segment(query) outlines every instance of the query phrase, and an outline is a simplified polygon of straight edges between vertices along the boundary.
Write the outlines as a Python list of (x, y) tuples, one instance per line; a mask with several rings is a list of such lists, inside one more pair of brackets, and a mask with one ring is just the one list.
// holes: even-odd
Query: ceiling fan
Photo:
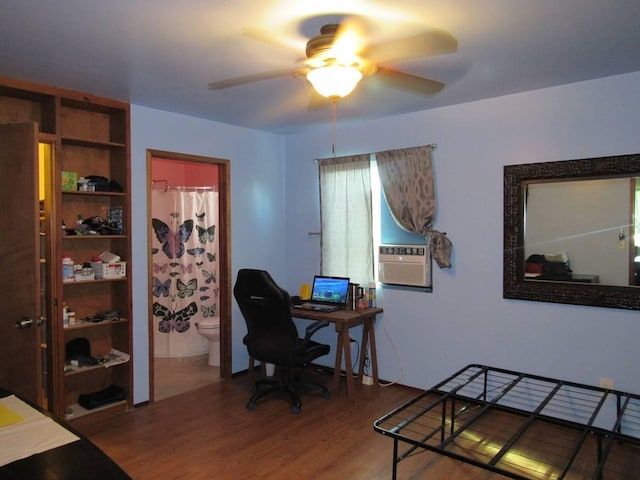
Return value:
[[(397, 70), (386, 65), (399, 61), (453, 52), (457, 51), (457, 40), (446, 31), (430, 31), (399, 39), (368, 45), (356, 22), (347, 19), (339, 24), (332, 23), (321, 27), (320, 34), (308, 40), (305, 51), (306, 58), (300, 62), (300, 66), (264, 72), (209, 83), (210, 90), (219, 90), (249, 83), (287, 76), (305, 76), (313, 86), (316, 92), (333, 101), (348, 95), (363, 78), (373, 77), (383, 85), (421, 95), (431, 95), (438, 92), (444, 87), (443, 83)], [(320, 106), (317, 97), (311, 101), (311, 108)]]

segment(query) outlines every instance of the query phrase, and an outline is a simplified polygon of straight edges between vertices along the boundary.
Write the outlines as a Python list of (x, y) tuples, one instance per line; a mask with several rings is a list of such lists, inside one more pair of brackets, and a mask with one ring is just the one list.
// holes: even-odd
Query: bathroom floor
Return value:
[(219, 381), (220, 377), (220, 367), (208, 366), (208, 354), (178, 358), (155, 358), (154, 363), (154, 396), (156, 401), (195, 389)]

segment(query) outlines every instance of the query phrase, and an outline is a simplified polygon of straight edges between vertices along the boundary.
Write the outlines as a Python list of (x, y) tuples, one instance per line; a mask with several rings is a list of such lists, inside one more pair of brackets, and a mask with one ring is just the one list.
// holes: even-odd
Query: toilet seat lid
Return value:
[(207, 318), (205, 319), (199, 320), (197, 323), (197, 327), (200, 328), (219, 328), (220, 324), (220, 322), (219, 318)]

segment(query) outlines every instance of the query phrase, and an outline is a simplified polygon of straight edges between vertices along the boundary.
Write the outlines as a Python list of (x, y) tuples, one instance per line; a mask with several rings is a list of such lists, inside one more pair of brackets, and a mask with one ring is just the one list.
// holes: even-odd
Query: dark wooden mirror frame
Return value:
[(640, 154), (517, 165), (504, 166), (504, 243), (503, 278), (503, 298), (636, 310), (640, 310), (640, 287), (530, 280), (525, 280), (524, 237), (524, 195), (523, 182), (559, 181), (573, 179), (587, 179), (640, 176)]

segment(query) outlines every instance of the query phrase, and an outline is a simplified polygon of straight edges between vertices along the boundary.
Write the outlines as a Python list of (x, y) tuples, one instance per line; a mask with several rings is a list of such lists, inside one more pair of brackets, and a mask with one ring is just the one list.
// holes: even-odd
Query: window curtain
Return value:
[(432, 225), (435, 219), (436, 206), (435, 185), (432, 167), (432, 146), (424, 146), (385, 151), (376, 153), (376, 157), (381, 185), (388, 205), (393, 217), (398, 225), (407, 231), (423, 235), (429, 246), (432, 257), (440, 268), (451, 268), (450, 260), (452, 248), (452, 243), (444, 234), (432, 229)]
[(370, 169), (370, 154), (324, 159), (318, 160), (321, 210), (321, 271), (324, 275), (347, 276), (355, 283), (366, 285), (374, 279), (372, 224), (372, 211)]

